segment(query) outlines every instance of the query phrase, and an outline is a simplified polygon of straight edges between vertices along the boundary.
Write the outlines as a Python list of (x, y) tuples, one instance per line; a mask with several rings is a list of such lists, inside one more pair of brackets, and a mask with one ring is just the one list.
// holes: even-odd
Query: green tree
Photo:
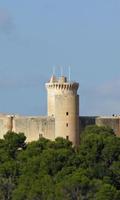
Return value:
[(98, 192), (97, 192), (95, 196), (95, 200), (119, 200), (120, 198), (120, 191), (117, 191), (115, 187), (111, 185), (107, 184), (102, 184), (104, 185), (100, 185), (102, 186), (100, 187)]
[(26, 136), (22, 133), (16, 134), (18, 133), (12, 132), (8, 132), (6, 133), (8, 134), (4, 135), (4, 139), (6, 154), (7, 152), (9, 156), (14, 159), (16, 158), (16, 153), (17, 155), (18, 151), (24, 149), (26, 146), (25, 139), (26, 141)]
[(3, 139), (0, 139), (0, 200), (5, 200), (64, 200), (62, 199), (71, 200), (120, 200), (120, 175), (119, 171), (120, 167), (120, 139), (114, 135), (113, 130), (107, 127), (87, 126), (81, 137), (80, 146), (76, 149), (73, 147), (71, 142), (62, 138), (58, 138), (54, 141), (52, 141), (42, 138), (37, 141), (25, 144), (26, 137), (22, 134), (17, 134), (13, 132), (8, 132)]

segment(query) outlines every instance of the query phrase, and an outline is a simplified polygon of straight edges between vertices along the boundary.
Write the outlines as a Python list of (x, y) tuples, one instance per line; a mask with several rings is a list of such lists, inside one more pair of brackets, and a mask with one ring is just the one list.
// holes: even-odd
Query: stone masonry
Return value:
[(77, 91), (79, 84), (75, 82), (71, 82), (67, 80), (67, 78), (63, 76), (58, 79), (53, 75), (50, 80), (46, 85), (47, 90), (47, 94), (48, 116), (24, 116), (14, 115), (0, 114), (0, 139), (9, 131), (13, 131), (18, 133), (21, 132), (25, 134), (27, 138), (27, 142), (38, 140), (40, 137), (44, 137), (48, 139), (53, 140), (57, 137), (62, 137), (70, 140), (75, 145), (79, 144), (79, 138), (80, 134), (84, 129), (88, 125), (95, 124), (99, 126), (108, 126), (112, 128), (117, 136), (120, 136), (120, 116), (106, 116), (108, 117), (102, 116), (97, 117), (95, 116), (79, 116), (79, 94), (78, 96)]

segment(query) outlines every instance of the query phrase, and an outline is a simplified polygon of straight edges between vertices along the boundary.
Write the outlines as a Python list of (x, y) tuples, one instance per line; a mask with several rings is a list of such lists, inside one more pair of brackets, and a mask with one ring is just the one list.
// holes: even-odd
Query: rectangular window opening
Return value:
[(66, 136), (66, 139), (69, 140), (69, 136)]
[(67, 111), (66, 113), (67, 117), (69, 114)]
[(68, 127), (68, 123), (66, 123), (66, 127)]

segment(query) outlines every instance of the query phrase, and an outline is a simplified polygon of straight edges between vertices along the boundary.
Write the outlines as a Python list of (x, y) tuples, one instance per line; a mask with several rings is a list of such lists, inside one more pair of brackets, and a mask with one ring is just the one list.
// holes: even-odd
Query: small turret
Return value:
[(67, 81), (67, 77), (63, 76), (61, 76), (58, 81), (60, 83), (66, 83)]
[(57, 80), (55, 76), (53, 74), (52, 77), (50, 79), (50, 83), (54, 83), (58, 81)]

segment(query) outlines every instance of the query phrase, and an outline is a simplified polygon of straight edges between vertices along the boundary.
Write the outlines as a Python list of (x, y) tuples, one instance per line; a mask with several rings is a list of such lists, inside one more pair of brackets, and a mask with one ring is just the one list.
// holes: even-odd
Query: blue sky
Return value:
[(0, 0), (0, 112), (7, 113), (15, 113), (27, 115), (42, 115), (46, 114), (46, 91), (43, 84), (48, 80), (52, 72), (52, 68), (56, 66), (56, 75), (60, 74), (59, 66), (63, 66), (64, 74), (68, 76), (68, 66), (71, 65), (71, 78), (79, 82), (80, 86), (79, 92), (80, 96), (80, 115), (104, 115), (119, 114), (120, 102), (120, 95), (119, 91), (120, 87), (120, 0), (101, 0), (99, 1), (93, 0), (22, 0), (18, 1), (14, 0)]

